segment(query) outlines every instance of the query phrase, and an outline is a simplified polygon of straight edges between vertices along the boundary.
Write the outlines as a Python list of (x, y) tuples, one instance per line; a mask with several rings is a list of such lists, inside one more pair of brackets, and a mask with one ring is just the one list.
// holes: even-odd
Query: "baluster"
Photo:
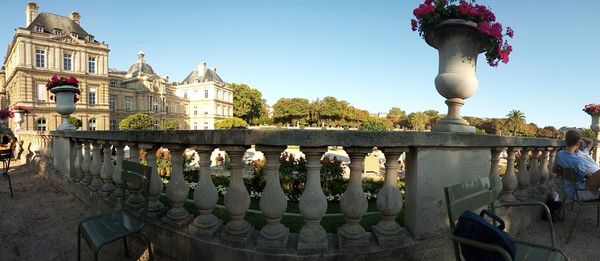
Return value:
[(96, 191), (103, 185), (102, 181), (100, 177), (100, 172), (102, 165), (102, 163), (100, 151), (100, 143), (97, 141), (95, 141), (92, 146), (93, 146), (92, 151), (92, 162), (90, 168), (90, 173), (92, 177), (92, 180), (89, 187), (93, 190)]
[(90, 142), (85, 140), (82, 140), (83, 144), (83, 152), (82, 171), (85, 177), (79, 183), (87, 187), (91, 184), (92, 177), (90, 173), (91, 159), (90, 150)]
[(188, 225), (192, 218), (190, 214), (183, 206), (188, 197), (189, 189), (187, 183), (184, 179), (182, 166), (183, 164), (182, 155), (185, 149), (184, 147), (177, 145), (173, 146), (170, 146), (172, 166), (171, 178), (167, 187), (166, 194), (171, 203), (171, 209), (169, 209), (166, 216), (162, 218), (162, 221), (177, 228), (181, 228)]
[(515, 158), (516, 150), (521, 149), (517, 147), (508, 147), (507, 150), (507, 164), (506, 171), (502, 178), (503, 190), (501, 195), (500, 200), (504, 202), (512, 202), (517, 201), (515, 197), (514, 192), (517, 188), (518, 183), (517, 178), (515, 174)]
[(222, 225), (222, 221), (215, 216), (212, 212), (218, 200), (218, 192), (212, 180), (210, 167), (211, 163), (210, 157), (214, 148), (210, 146), (199, 146), (195, 149), (199, 157), (198, 162), (200, 169), (199, 178), (193, 196), (195, 205), (198, 208), (199, 214), (190, 226), (190, 232), (197, 235), (211, 238)]
[(496, 148), (492, 148), (491, 152), (490, 169), (490, 173), (489, 175), (492, 189), (497, 196), (500, 195), (503, 186), (502, 181), (499, 174), (499, 165), (500, 159), (499, 157), (502, 152), (503, 151), (507, 149), (504, 147), (494, 147)]
[(73, 139), (74, 143), (75, 156), (75, 160), (73, 165), (75, 169), (76, 173), (76, 174), (73, 180), (75, 182), (80, 182), (80, 181), (84, 176), (84, 174), (82, 168), (83, 155), (82, 152), (82, 146), (81, 142), (77, 139)]
[[(128, 188), (131, 192), (127, 199), (127, 205), (131, 208), (135, 210), (136, 209), (142, 208), (144, 203), (144, 198), (141, 194), (141, 188), (134, 184), (131, 184), (133, 185), (128, 187)], [(129, 146), (130, 150), (130, 159), (128, 160), (139, 163), (140, 162), (139, 157), (139, 149), (137, 145), (138, 144), (131, 143), (126, 144)], [(122, 177), (121, 175), (121, 179), (122, 181)]]
[(261, 229), (257, 244), (258, 249), (270, 252), (286, 252), (287, 241), (289, 233), (289, 229), (280, 223), (281, 219), (287, 208), (287, 201), (286, 196), (280, 184), (280, 161), (281, 153), (286, 148), (282, 146), (264, 146), (259, 148), (264, 154), (266, 158), (266, 164), (265, 168), (266, 174), (266, 184), (260, 200), (260, 210), (268, 223)]
[(545, 196), (548, 191), (548, 181), (550, 178), (550, 174), (548, 170), (548, 156), (551, 152), (547, 148), (543, 148), (542, 155), (542, 161), (540, 164), (540, 176), (542, 176), (542, 178), (541, 185), (537, 188), (539, 189), (541, 194)]
[(318, 253), (327, 251), (327, 233), (320, 224), (322, 218), (325, 214), (327, 209), (327, 201), (322, 189), (320, 172), (321, 168), (321, 158), (324, 151), (327, 151), (327, 148), (315, 147), (310, 148), (301, 148), (306, 156), (307, 162), (307, 178), (303, 192), (299, 201), (299, 208), (305, 222), (298, 235), (298, 250), (302, 253)]
[(408, 152), (408, 148), (383, 148), (383, 151), (387, 159), (385, 166), (385, 178), (383, 186), (377, 195), (377, 206), (382, 220), (376, 225), (372, 227), (373, 235), (379, 245), (386, 248), (401, 245), (403, 242), (405, 231), (395, 220), (403, 205), (403, 199), (400, 191), (398, 187), (398, 167), (399, 169), (398, 159), (403, 152)]
[(161, 215), (164, 209), (164, 206), (159, 200), (163, 187), (162, 179), (159, 175), (157, 165), (157, 160), (156, 156), (157, 148), (160, 149), (160, 147), (156, 145), (152, 144), (140, 144), (140, 147), (146, 151), (146, 158), (147, 166), (151, 167), (152, 169), (149, 192), (148, 215), (155, 217)]
[(519, 162), (519, 167), (518, 176), (517, 176), (519, 188), (515, 194), (516, 197), (521, 201), (526, 201), (529, 199), (529, 195), (527, 191), (530, 185), (530, 177), (529, 172), (527, 166), (527, 160), (529, 152), (529, 148), (523, 148), (520, 155)]
[(548, 170), (550, 183), (550, 187), (555, 191), (559, 191), (559, 187), (562, 183), (556, 179), (558, 173), (554, 173), (552, 169), (554, 164), (557, 149), (553, 147), (548, 147), (549, 153), (549, 159)]
[(350, 157), (350, 178), (346, 189), (342, 196), (340, 203), (340, 207), (346, 221), (347, 222), (338, 228), (338, 240), (339, 248), (349, 251), (357, 251), (368, 247), (369, 243), (364, 229), (359, 223), (362, 217), (367, 212), (368, 203), (362, 187), (362, 176), (364, 169), (365, 156), (370, 150), (362, 148), (350, 148), (346, 150)]
[(122, 162), (124, 158), (124, 149), (125, 145), (121, 142), (113, 141), (113, 143), (112, 143), (116, 150), (116, 163), (114, 168), (113, 169), (113, 180), (116, 186), (116, 187), (115, 191), (110, 195), (114, 198), (115, 198), (119, 199), (123, 197), (123, 193), (122, 166)]
[(530, 162), (529, 175), (530, 173), (530, 183), (531, 185), (528, 190), (531, 198), (537, 200), (543, 200), (543, 194), (540, 194), (541, 185), (542, 179), (539, 169), (540, 164), (539, 163), (540, 148), (532, 148), (532, 156)]
[(112, 152), (111, 147), (109, 141), (105, 141), (103, 145), (103, 163), (100, 172), (101, 177), (104, 183), (100, 190), (101, 194), (108, 196), (109, 195), (114, 192), (116, 188), (112, 181), (113, 177), (112, 177), (114, 169), (111, 157)]
[(230, 158), (231, 178), (229, 186), (224, 198), (225, 206), (231, 217), (231, 221), (227, 223), (221, 237), (222, 239), (241, 245), (245, 245), (250, 236), (253, 226), (243, 219), (250, 204), (250, 199), (249, 194), (243, 182), (243, 170), (244, 166), (242, 160), (243, 155), (246, 149), (241, 146), (229, 146), (223, 148), (228, 154)]

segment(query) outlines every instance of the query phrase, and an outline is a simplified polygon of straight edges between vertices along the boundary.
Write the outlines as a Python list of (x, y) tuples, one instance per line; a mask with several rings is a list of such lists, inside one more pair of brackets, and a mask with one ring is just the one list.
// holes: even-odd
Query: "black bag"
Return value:
[[(563, 204), (561, 201), (557, 201), (549, 197), (545, 203), (548, 207), (550, 211), (551, 217), (553, 222), (563, 222), (565, 217), (565, 213)], [(547, 219), (546, 213), (547, 212), (543, 211), (541, 217), (541, 219), (546, 221)]]
[[(465, 211), (459, 218), (454, 233), (454, 235), (489, 244), (498, 245), (508, 252), (512, 259), (515, 259), (516, 247), (514, 242), (504, 230), (505, 226), (504, 220), (503, 220), (490, 210), (485, 209), (478, 215), (471, 211)], [(497, 252), (474, 247), (465, 244), (461, 244), (461, 251), (462, 255), (466, 261), (485, 260), (487, 261), (504, 260), (501, 254)], [(484, 215), (488, 216), (500, 224), (496, 227), (485, 220)]]

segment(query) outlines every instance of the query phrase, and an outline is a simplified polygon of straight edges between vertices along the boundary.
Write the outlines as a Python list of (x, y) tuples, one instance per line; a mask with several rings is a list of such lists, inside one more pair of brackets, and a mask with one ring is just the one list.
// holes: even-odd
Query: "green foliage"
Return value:
[(230, 117), (232, 118), (227, 118), (217, 122), (215, 122), (214, 127), (217, 129), (228, 129), (243, 128), (247, 128), (248, 124), (243, 119), (235, 117)]
[(392, 122), (394, 125), (398, 125), (400, 124), (402, 120), (406, 118), (406, 113), (398, 107), (392, 107), (388, 112), (387, 118), (392, 121)]
[(263, 99), (260, 91), (251, 87), (246, 84), (241, 84), (229, 83), (233, 90), (234, 95), (233, 98), (233, 110), (234, 116), (242, 119), (247, 122), (255, 123), (259, 119), (266, 116), (267, 110), (266, 105)]
[(309, 112), (310, 103), (308, 99), (302, 98), (280, 98), (273, 106), (273, 121), (278, 123), (293, 124), (299, 122), (302, 124), (306, 124), (309, 119)]
[(179, 129), (179, 122), (176, 120), (167, 120), (160, 122), (159, 127), (160, 130), (175, 130)]
[(359, 128), (359, 130), (372, 131), (385, 131), (390, 129), (384, 122), (381, 118), (375, 117), (371, 117), (365, 121), (362, 122)]
[(150, 116), (146, 114), (141, 113), (137, 113), (135, 114), (129, 115), (128, 117), (122, 120), (119, 124), (119, 129), (122, 130), (151, 130), (153, 126), (153, 118)]
[(580, 129), (583, 137), (591, 139), (595, 139), (596, 138), (596, 134), (595, 133), (592, 129), (586, 128), (582, 128)]
[(524, 113), (519, 110), (511, 110), (506, 116), (507, 118), (505, 122), (506, 127), (510, 133), (511, 132), (514, 136), (518, 133), (523, 131), (527, 131), (526, 122), (526, 118), (524, 114)]
[(407, 122), (409, 126), (410, 127), (414, 130), (422, 131), (425, 130), (429, 123), (429, 116), (423, 112), (412, 112), (414, 113), (410, 113), (407, 117)]
[(75, 117), (71, 116), (68, 119), (68, 121), (76, 128), (74, 129), (78, 129), (82, 127), (82, 121), (79, 119)]

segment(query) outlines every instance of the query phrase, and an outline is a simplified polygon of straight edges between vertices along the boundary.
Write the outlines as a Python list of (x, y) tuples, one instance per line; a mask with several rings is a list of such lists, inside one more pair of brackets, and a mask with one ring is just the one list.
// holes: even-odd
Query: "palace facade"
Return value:
[(170, 120), (177, 120), (181, 129), (214, 129), (214, 122), (233, 115), (233, 91), (216, 73), (216, 68), (209, 68), (203, 62), (181, 82), (169, 82), (168, 78), (159, 76), (145, 59), (145, 54), (140, 50), (136, 61), (125, 71), (109, 69), (108, 62), (109, 53), (108, 44), (98, 41), (80, 26), (81, 15), (77, 12), (73, 12), (67, 17), (49, 13), (39, 13), (39, 6), (35, 3), (27, 3), (26, 8), (26, 26), (17, 28), (15, 35), (7, 50), (3, 66), (0, 70), (0, 107), (4, 108), (15, 105), (24, 105), (31, 108), (32, 113), (27, 116), (22, 128), (26, 130), (55, 130), (60, 123), (60, 115), (54, 111), (55, 104), (44, 85), (53, 75), (74, 76), (80, 80), (81, 100), (76, 104), (77, 110), (72, 116), (82, 120), (82, 130), (117, 130), (119, 122), (130, 114), (143, 113), (151, 115), (154, 119), (154, 127), (158, 128), (161, 121)]

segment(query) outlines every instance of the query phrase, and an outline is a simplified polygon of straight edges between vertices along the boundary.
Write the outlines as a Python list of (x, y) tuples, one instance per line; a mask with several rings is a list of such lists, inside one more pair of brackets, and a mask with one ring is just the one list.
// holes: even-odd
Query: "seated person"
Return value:
[[(578, 178), (575, 185), (571, 182), (565, 181), (564, 188), (568, 198), (573, 200), (575, 197), (576, 187), (580, 189), (588, 187), (596, 187), (600, 186), (600, 168), (592, 158), (587, 154), (578, 149), (582, 136), (578, 130), (574, 129), (570, 129), (565, 133), (566, 148), (558, 151), (554, 163), (552, 170), (555, 173), (559, 173), (560, 168), (571, 168), (575, 170)], [(587, 200), (598, 199), (599, 195), (598, 191), (590, 190), (585, 191), (579, 191), (578, 196), (580, 200)]]

